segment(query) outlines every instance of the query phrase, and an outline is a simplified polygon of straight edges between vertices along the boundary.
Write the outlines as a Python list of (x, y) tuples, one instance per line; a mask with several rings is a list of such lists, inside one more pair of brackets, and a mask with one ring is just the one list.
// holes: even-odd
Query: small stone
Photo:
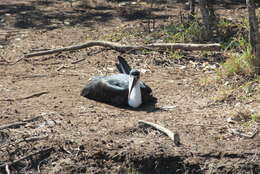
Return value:
[(232, 117), (228, 117), (227, 120), (228, 123), (230, 123), (234, 124), (235, 122)]
[(89, 131), (93, 132), (97, 130), (93, 128), (89, 128)]
[(63, 23), (66, 25), (70, 25), (70, 22), (66, 21)]

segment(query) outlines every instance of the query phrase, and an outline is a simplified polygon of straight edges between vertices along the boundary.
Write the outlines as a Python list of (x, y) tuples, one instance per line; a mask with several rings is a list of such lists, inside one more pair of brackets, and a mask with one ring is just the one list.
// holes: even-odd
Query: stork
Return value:
[(135, 69), (131, 69), (126, 60), (122, 57), (118, 55), (118, 63), (115, 64), (120, 73), (119, 74), (115, 74), (108, 76), (97, 76), (91, 79), (89, 83), (83, 88), (81, 92), (81, 96), (97, 101), (102, 102), (116, 106), (129, 106), (133, 108), (138, 108), (143, 104), (154, 103), (158, 102), (156, 98), (152, 96), (152, 89), (140, 80), (140, 72)]

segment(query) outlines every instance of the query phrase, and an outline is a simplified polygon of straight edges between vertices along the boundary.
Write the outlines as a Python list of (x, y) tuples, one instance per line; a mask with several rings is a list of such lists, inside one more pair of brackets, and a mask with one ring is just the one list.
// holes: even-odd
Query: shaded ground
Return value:
[[(259, 88), (259, 83), (254, 83), (254, 88), (247, 93), (243, 90), (236, 90), (231, 93), (225, 87), (244, 80), (238, 78), (230, 79), (227, 84), (218, 79), (214, 71), (204, 66), (209, 59), (218, 57), (223, 55), (216, 53), (207, 57), (200, 53), (187, 53), (187, 58), (182, 60), (169, 59), (166, 55), (157, 53), (137, 54), (128, 54), (124, 55), (132, 66), (143, 71), (142, 78), (153, 90), (154, 95), (159, 99), (156, 108), (144, 107), (138, 111), (122, 109), (85, 99), (79, 96), (80, 91), (91, 76), (99, 74), (110, 74), (116, 72), (114, 64), (118, 53), (114, 51), (101, 48), (92, 48), (46, 56), (24, 59), (13, 65), (9, 65), (5, 61), (14, 62), (20, 58), (23, 53), (46, 48), (55, 48), (79, 43), (91, 39), (101, 39), (108, 38), (113, 32), (134, 30), (138, 27), (142, 28), (143, 19), (130, 20), (121, 16), (122, 12), (113, 5), (99, 8), (81, 7), (76, 1), (71, 9), (69, 2), (58, 1), (31, 5), (42, 1), (1, 1), (0, 8), (2, 45), (0, 51), (0, 121), (1, 125), (37, 117), (36, 119), (17, 127), (0, 130), (1, 165), (47, 148), (47, 150), (10, 165), (11, 173), (73, 173), (205, 173), (260, 173), (260, 138), (259, 134), (250, 140), (233, 135), (229, 132), (231, 128), (239, 128), (248, 135), (260, 126), (250, 118), (250, 114), (260, 112), (259, 95), (255, 89)], [(155, 130), (138, 125), (138, 120), (145, 120), (160, 124), (180, 134), (182, 146), (177, 147), (165, 136)], [(163, 14), (168, 16), (177, 17), (180, 8), (161, 8), (155, 14)], [(143, 42), (142, 37), (119, 41), (136, 44)], [(26, 99), (19, 99), (44, 91), (49, 92), (40, 96)], [(233, 116), (241, 119), (233, 124), (227, 123), (227, 118)], [(162, 23), (170, 19), (158, 17), (157, 22)], [(40, 136), (49, 136), (38, 140), (26, 139)], [(87, 59), (77, 63), (74, 62), (83, 58)], [(5, 173), (6, 169), (2, 167), (0, 172)], [(33, 15), (29, 20), (26, 15)], [(244, 11), (240, 9), (238, 16)], [(26, 18), (21, 20), (21, 14)], [(231, 13), (228, 9), (225, 13)], [(7, 99), (18, 99), (5, 101)]]

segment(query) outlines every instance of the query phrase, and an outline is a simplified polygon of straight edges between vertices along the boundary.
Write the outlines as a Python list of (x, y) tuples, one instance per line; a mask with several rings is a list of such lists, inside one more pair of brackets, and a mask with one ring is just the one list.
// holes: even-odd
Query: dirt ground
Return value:
[[(204, 68), (212, 58), (211, 65), (218, 65), (217, 57), (223, 58), (222, 53), (212, 53), (207, 58), (199, 52), (187, 52), (187, 58), (181, 60), (169, 59), (165, 54), (156, 52), (146, 53), (123, 54), (131, 66), (142, 71), (142, 80), (153, 89), (153, 95), (159, 99), (155, 107), (145, 106), (137, 110), (116, 107), (86, 99), (79, 95), (81, 90), (90, 78), (96, 75), (100, 75), (116, 73), (115, 63), (118, 52), (97, 47), (37, 57), (25, 58), (14, 64), (7, 62), (15, 62), (21, 58), (23, 54), (44, 49), (56, 48), (81, 43), (87, 40), (109, 39), (110, 35), (116, 32), (134, 30), (144, 26), (145, 17), (128, 18), (122, 14), (122, 9), (111, 3), (102, 5), (94, 1), (88, 6), (83, 6), (76, 0), (71, 7), (68, 1), (1, 0), (0, 5), (0, 134), (0, 173), (34, 173), (118, 173), (135, 174), (140, 173), (149, 174), (156, 173), (160, 174), (173, 173), (246, 173), (255, 174), (260, 173), (260, 138), (259, 133), (252, 138), (241, 137), (230, 133), (230, 129), (238, 129), (249, 135), (259, 128), (259, 123), (251, 120), (250, 115), (260, 112), (259, 97), (259, 91), (253, 89), (247, 93), (240, 89), (228, 94), (227, 86), (236, 85), (245, 80), (239, 76), (224, 81), (219, 79), (215, 70)], [(180, 6), (168, 6), (160, 5), (160, 9), (153, 12), (157, 15), (156, 25), (162, 24), (178, 18)], [(178, 148), (168, 137), (154, 129), (138, 124), (138, 120), (144, 120), (159, 124), (180, 135), (181, 144)], [(140, 39), (119, 40), (120, 43), (137, 44), (142, 44), (143, 40), (141, 32)], [(220, 13), (227, 14), (234, 13), (229, 9), (218, 8)], [(1, 127), (18, 121), (18, 125), (7, 128)], [(226, 122), (229, 117), (237, 118), (233, 123)], [(254, 89), (259, 89), (259, 83), (254, 83)], [(237, 14), (239, 16), (245, 9), (240, 8)]]

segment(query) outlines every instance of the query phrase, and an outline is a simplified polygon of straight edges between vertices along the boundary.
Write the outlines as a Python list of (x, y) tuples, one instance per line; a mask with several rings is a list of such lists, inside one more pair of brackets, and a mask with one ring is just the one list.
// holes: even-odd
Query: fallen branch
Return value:
[(21, 158), (13, 161), (12, 162), (8, 162), (1, 165), (0, 164), (0, 168), (2, 168), (6, 166), (6, 165), (11, 166), (23, 160), (30, 158), (35, 155), (42, 153), (47, 153), (48, 151), (52, 151), (53, 150), (52, 146), (51, 148), (48, 148), (35, 152)]
[(180, 144), (180, 138), (178, 134), (176, 133), (174, 133), (168, 129), (161, 126), (157, 124), (151, 122), (140, 120), (138, 121), (139, 125), (141, 123), (152, 127), (160, 131), (165, 134), (174, 142), (176, 146), (179, 146)]
[(168, 49), (179, 50), (177, 49), (184, 50), (193, 51), (197, 50), (204, 51), (219, 51), (221, 48), (220, 44), (216, 43), (212, 44), (200, 44), (182, 43), (156, 43), (152, 44), (148, 44), (147, 47), (150, 48), (158, 48), (166, 50)]
[(125, 52), (133, 50), (140, 50), (157, 48), (165, 50), (170, 49), (177, 49), (188, 50), (192, 51), (195, 50), (199, 50), (216, 51), (221, 49), (220, 44), (195, 44), (175, 43), (159, 43), (149, 44), (144, 46), (128, 45), (122, 45), (118, 43), (111, 42), (105, 41), (89, 41), (78, 45), (74, 45), (66, 47), (59, 48), (50, 50), (35, 52), (26, 54), (23, 56), (27, 58), (31, 57), (47, 55), (67, 51), (71, 51), (96, 46), (100, 46), (108, 48), (115, 50), (119, 52)]
[(8, 128), (12, 128), (24, 125), (28, 123), (36, 120), (42, 117), (43, 116), (39, 116), (29, 119), (25, 120), (12, 123), (7, 124), (0, 126), (0, 130), (7, 129)]
[(20, 98), (12, 99), (0, 99), (0, 101), (10, 101), (23, 100), (33, 98), (38, 97), (44, 94), (48, 94), (50, 92), (45, 91), (43, 92), (37, 93), (29, 96)]

